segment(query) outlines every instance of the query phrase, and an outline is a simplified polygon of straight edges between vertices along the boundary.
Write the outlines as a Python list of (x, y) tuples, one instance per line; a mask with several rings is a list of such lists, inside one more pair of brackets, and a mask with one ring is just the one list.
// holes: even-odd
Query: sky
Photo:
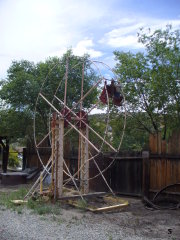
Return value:
[(180, 29), (180, 0), (86, 0), (0, 0), (0, 79), (7, 77), (7, 70), (10, 66), (12, 61), (24, 59), (36, 62), (45, 60), (50, 56), (60, 56), (67, 51), (67, 49), (72, 48), (74, 54), (81, 56), (85, 53), (90, 54), (91, 58), (102, 61), (113, 67), (115, 63), (113, 53), (114, 50), (125, 51), (142, 51), (144, 47), (137, 42), (137, 33), (141, 27), (147, 28), (149, 27), (153, 30), (163, 28), (168, 24), (172, 24), (175, 29)]

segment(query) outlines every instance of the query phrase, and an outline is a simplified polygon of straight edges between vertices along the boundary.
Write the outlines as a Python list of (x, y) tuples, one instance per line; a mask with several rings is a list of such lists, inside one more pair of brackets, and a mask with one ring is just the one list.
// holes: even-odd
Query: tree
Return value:
[(18, 152), (11, 147), (9, 152), (8, 163), (9, 166), (15, 168), (20, 166), (21, 159), (20, 158), (18, 155)]
[(115, 68), (116, 73), (118, 74), (123, 83), (129, 113), (135, 118), (136, 122), (135, 127), (139, 126), (144, 128), (144, 130), (150, 133), (161, 131), (163, 132), (163, 138), (165, 139), (171, 130), (180, 126), (180, 50), (180, 30), (173, 30), (171, 26), (168, 25), (165, 30), (157, 30), (153, 32), (149, 29), (148, 33), (142, 28), (138, 34), (138, 41), (143, 44), (145, 49), (144, 52), (140, 52), (136, 53), (115, 51), (114, 54), (117, 62)]
[[(66, 60), (68, 57), (69, 65), (67, 101), (68, 107), (72, 107), (72, 104), (80, 99), (82, 71), (82, 62), (85, 61), (84, 67), (85, 71), (84, 78), (84, 92), (87, 92), (97, 78), (96, 74), (91, 67), (88, 61), (88, 56), (80, 57), (74, 56), (70, 50), (60, 58), (55, 57), (47, 59), (45, 62), (40, 62), (36, 64), (25, 60), (18, 61), (14, 61), (8, 70), (7, 79), (1, 81), (0, 97), (3, 101), (4, 105), (1, 109), (1, 118), (0, 131), (5, 133), (9, 136), (13, 135), (15, 140), (21, 139), (33, 142), (33, 120), (35, 105), (37, 110), (36, 117), (36, 122), (39, 136), (44, 135), (48, 130), (48, 122), (50, 107), (43, 99), (39, 98), (38, 104), (36, 106), (36, 100), (40, 91), (50, 102), (53, 101), (55, 92), (59, 98), (63, 99), (64, 93), (64, 79), (66, 68)], [(96, 98), (97, 91), (94, 89), (84, 102), (84, 107), (89, 108)], [(59, 109), (59, 103), (54, 101), (54, 105)], [(61, 79), (61, 85), (57, 92), (57, 90)], [(43, 89), (41, 87), (44, 82)]]

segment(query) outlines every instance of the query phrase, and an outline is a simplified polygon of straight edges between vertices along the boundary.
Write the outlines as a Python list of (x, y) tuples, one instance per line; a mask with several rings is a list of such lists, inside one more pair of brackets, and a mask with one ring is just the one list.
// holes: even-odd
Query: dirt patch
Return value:
[[(75, 208), (65, 204), (60, 204), (60, 210), (58, 213), (42, 215), (32, 214), (32, 211), (24, 207), (22, 212), (18, 212), (6, 209), (2, 206), (0, 206), (0, 217), (1, 227), (0, 229), (1, 239), (16, 240), (23, 239), (53, 239), (95, 239), (104, 240), (117, 239), (115, 240), (128, 239), (132, 240), (157, 239), (180, 240), (180, 210), (156, 210), (152, 211), (146, 209), (140, 199), (130, 198), (125, 198), (130, 202), (129, 206), (116, 212), (100, 213), (96, 214), (83, 210)], [(6, 191), (14, 191), (18, 188), (1, 188), (0, 193)]]

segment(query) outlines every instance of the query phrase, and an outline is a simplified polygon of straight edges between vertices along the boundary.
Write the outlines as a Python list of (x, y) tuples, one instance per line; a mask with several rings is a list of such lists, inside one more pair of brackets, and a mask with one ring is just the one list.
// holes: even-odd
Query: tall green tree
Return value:
[[(139, 126), (144, 128), (144, 130), (150, 133), (161, 131), (163, 132), (163, 136), (165, 139), (171, 130), (180, 126), (180, 30), (172, 30), (172, 26), (168, 25), (164, 31), (160, 29), (153, 32), (150, 29), (146, 31), (142, 29), (138, 34), (138, 41), (144, 45), (144, 51), (135, 53), (115, 51), (114, 54), (117, 62), (115, 68), (116, 72), (119, 76), (123, 83), (126, 98), (127, 102), (128, 110), (135, 119), (136, 121), (136, 127)], [(143, 114), (136, 114), (141, 113)]]
[[(25, 60), (17, 61), (13, 61), (7, 73), (7, 79), (1, 81), (0, 97), (4, 104), (1, 108), (0, 129), (0, 133), (10, 136), (14, 135), (14, 139), (21, 139), (26, 142), (28, 141), (33, 142), (33, 121), (35, 105), (37, 110), (36, 115), (37, 135), (42, 136), (48, 131), (48, 120), (50, 111), (50, 107), (40, 96), (37, 105), (36, 104), (37, 97), (40, 91), (51, 103), (53, 100), (54, 94), (62, 100), (64, 99), (64, 90), (65, 80), (66, 64), (67, 58), (69, 63), (68, 70), (68, 80), (67, 103), (70, 108), (71, 106), (80, 99), (81, 91), (82, 68), (82, 64), (84, 60), (84, 92), (88, 91), (97, 79), (96, 73), (92, 69), (87, 56), (80, 57), (73, 55), (71, 50), (70, 50), (60, 58), (55, 57), (47, 59), (45, 62), (40, 62), (36, 64)], [(94, 89), (89, 96), (85, 99), (84, 104), (85, 109), (89, 108), (96, 98), (96, 89)], [(54, 105), (60, 110), (60, 104), (54, 99)], [(79, 106), (76, 106), (77, 111)]]

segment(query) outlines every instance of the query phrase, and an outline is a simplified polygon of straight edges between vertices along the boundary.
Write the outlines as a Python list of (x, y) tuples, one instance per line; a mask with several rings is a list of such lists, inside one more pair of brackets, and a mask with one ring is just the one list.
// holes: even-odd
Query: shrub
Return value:
[(10, 147), (9, 154), (8, 165), (11, 167), (16, 167), (20, 166), (20, 157), (19, 159), (18, 155), (17, 151), (16, 153), (14, 149)]

